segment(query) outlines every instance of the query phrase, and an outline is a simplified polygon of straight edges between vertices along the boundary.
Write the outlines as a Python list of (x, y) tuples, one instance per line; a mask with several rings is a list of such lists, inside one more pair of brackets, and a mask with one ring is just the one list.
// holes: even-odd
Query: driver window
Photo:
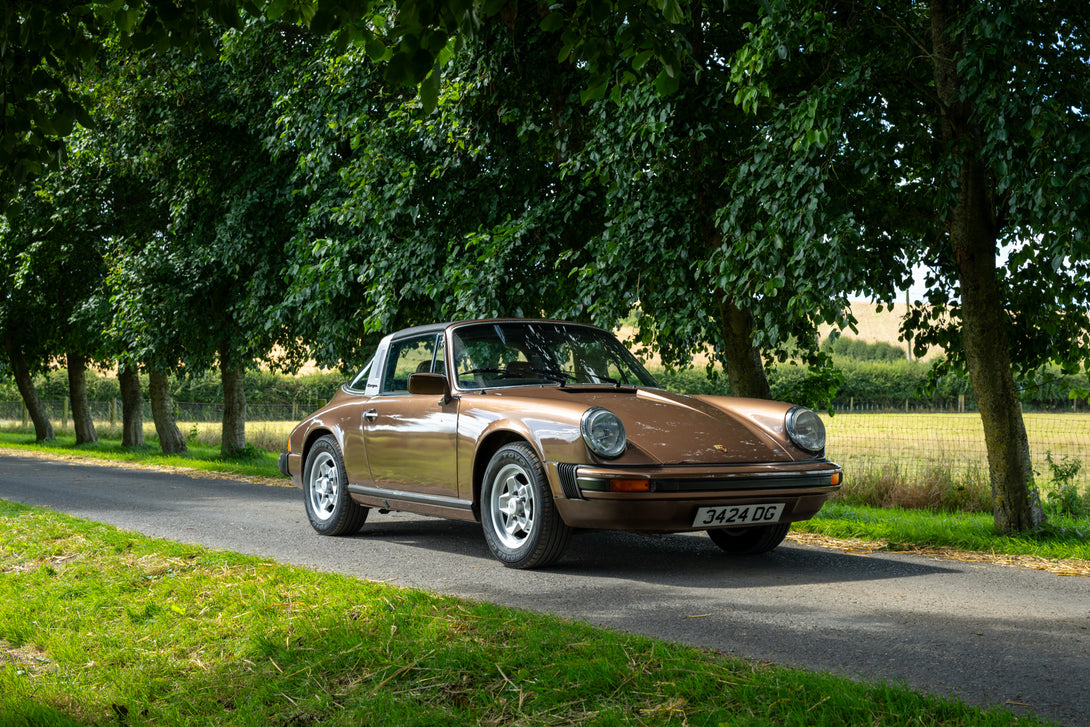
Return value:
[(393, 342), (389, 350), (382, 390), (384, 394), (408, 392), (408, 378), (412, 373), (430, 372), (435, 358), (437, 337), (434, 333), (426, 336)]

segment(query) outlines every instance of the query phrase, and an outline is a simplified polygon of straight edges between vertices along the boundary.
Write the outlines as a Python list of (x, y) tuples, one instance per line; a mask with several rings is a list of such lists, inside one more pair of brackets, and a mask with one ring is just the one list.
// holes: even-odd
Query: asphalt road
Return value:
[(158, 537), (269, 557), (287, 563), (550, 613), (768, 661), (836, 673), (859, 679), (896, 681), (926, 691), (1037, 714), (1066, 725), (1090, 725), (1090, 578), (1064, 577), (1037, 570), (883, 553), (864, 555), (787, 543), (768, 555), (736, 559), (726, 557), (702, 534), (654, 538), (625, 534), (596, 533), (576, 535), (560, 564), (547, 570), (523, 572), (504, 568), (490, 557), (478, 526), (396, 513), (372, 516), (359, 536), (327, 539), (311, 531), (298, 489), (46, 460), (0, 454), (0, 498), (47, 507)]

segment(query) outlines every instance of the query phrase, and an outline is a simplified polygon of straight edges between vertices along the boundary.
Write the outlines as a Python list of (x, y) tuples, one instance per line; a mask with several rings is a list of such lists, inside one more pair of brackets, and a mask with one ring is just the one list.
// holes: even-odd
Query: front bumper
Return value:
[[(768, 464), (733, 468), (709, 467), (630, 468), (618, 469), (593, 466), (551, 465), (548, 475), (555, 476), (561, 495), (554, 500), (565, 524), (577, 528), (658, 532), (675, 532), (703, 530), (694, 524), (698, 508), (782, 503), (784, 507), (777, 522), (791, 522), (809, 519), (818, 512), (830, 495), (840, 488), (841, 470), (837, 465), (827, 462), (811, 462), (802, 464)], [(610, 491), (610, 482), (632, 483), (647, 480), (646, 491)]]
[(278, 458), (278, 467), (280, 472), (286, 476), (291, 478), (295, 486), (301, 487), (302, 463), (302, 455), (294, 452), (281, 452)]

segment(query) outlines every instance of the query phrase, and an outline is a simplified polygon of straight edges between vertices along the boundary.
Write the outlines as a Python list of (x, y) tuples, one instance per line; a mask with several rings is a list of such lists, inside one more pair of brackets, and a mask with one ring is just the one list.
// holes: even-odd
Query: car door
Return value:
[(408, 378), (412, 373), (431, 372), (445, 373), (442, 334), (432, 333), (391, 341), (379, 391), (364, 407), (363, 426), (367, 456), (374, 485), (379, 489), (445, 498), (458, 498), (456, 449), (458, 400), (445, 401), (434, 395), (413, 395), (408, 392)]

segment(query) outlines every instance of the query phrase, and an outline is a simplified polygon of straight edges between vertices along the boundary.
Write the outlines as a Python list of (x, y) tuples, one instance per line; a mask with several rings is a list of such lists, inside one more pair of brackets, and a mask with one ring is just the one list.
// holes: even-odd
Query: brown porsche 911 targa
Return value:
[(780, 402), (711, 396), (688, 396), (666, 392), (610, 333), (592, 326), (547, 320), (501, 319), (429, 325), (399, 331), (382, 339), (370, 363), (326, 405), (294, 428), (279, 466), (304, 492), (305, 508), (312, 526), (321, 534), (342, 535), (359, 531), (372, 507), (481, 522), (489, 550), (506, 565), (523, 569), (548, 565), (561, 556), (574, 529), (605, 529), (650, 532), (706, 531), (716, 545), (731, 554), (757, 554), (780, 545), (792, 522), (812, 517), (840, 484), (841, 468), (825, 459), (825, 429), (819, 417), (808, 409)]

